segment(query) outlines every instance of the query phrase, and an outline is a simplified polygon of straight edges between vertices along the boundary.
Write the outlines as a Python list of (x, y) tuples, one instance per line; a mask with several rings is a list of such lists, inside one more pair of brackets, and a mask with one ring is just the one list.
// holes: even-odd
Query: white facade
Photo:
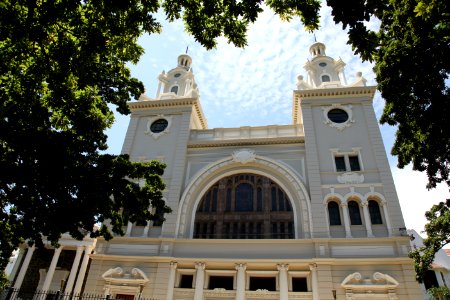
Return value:
[(132, 295), (160, 299), (369, 299), (423, 299), (422, 291), (415, 279), (412, 261), (407, 257), (409, 241), (372, 103), (376, 87), (366, 85), (366, 81), (360, 74), (355, 82), (347, 84), (344, 72), (345, 62), (325, 56), (325, 44), (316, 43), (310, 47), (311, 59), (306, 64), (307, 77), (298, 76), (297, 89), (293, 91), (292, 125), (208, 129), (191, 66), (193, 60), (186, 54), (179, 56), (177, 67), (159, 76), (159, 85), (156, 97), (141, 96), (140, 101), (128, 103), (132, 113), (122, 152), (129, 154), (133, 161), (159, 160), (168, 164), (163, 177), (167, 186), (164, 197), (173, 212), (167, 216), (163, 226), (128, 224), (125, 237), (116, 237), (109, 242), (99, 239), (92, 255), (84, 292), (103, 293), (115, 296)]

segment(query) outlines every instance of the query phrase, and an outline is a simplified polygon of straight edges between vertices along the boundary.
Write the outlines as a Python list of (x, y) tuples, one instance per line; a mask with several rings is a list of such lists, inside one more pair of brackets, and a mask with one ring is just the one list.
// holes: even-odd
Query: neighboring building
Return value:
[[(167, 187), (164, 196), (173, 213), (166, 215), (166, 223), (128, 224), (125, 237), (115, 237), (110, 243), (100, 239), (84, 246), (90, 258), (90, 265), (77, 254), (68, 282), (83, 282), (83, 292), (109, 294), (116, 298), (131, 299), (139, 295), (156, 299), (315, 299), (423, 299), (422, 290), (415, 280), (412, 261), (408, 257), (409, 241), (372, 103), (376, 87), (366, 85), (366, 81), (359, 73), (355, 82), (347, 85), (344, 73), (345, 62), (325, 56), (325, 44), (315, 43), (310, 48), (312, 59), (306, 63), (307, 78), (298, 77), (297, 89), (293, 91), (292, 125), (208, 129), (191, 66), (191, 57), (186, 54), (178, 56), (178, 66), (159, 76), (158, 92), (154, 99), (143, 95), (140, 101), (128, 103), (132, 113), (122, 152), (128, 153), (134, 161), (159, 160), (168, 164), (164, 176)], [(59, 249), (53, 257), (49, 275), (58, 264)], [(45, 282), (54, 283), (52, 276), (43, 276)], [(21, 268), (26, 270), (29, 261), (25, 259)], [(75, 283), (75, 292), (82, 291)]]
[[(426, 272), (422, 286), (425, 298), (428, 299), (428, 295), (426, 292), (429, 288), (443, 286), (449, 287), (450, 283), (450, 249), (440, 249), (435, 255), (434, 260), (431, 266), (431, 269)], [(411, 247), (415, 249), (424, 246), (423, 242), (423, 238), (414, 230), (408, 230), (408, 234), (410, 235), (411, 239)]]

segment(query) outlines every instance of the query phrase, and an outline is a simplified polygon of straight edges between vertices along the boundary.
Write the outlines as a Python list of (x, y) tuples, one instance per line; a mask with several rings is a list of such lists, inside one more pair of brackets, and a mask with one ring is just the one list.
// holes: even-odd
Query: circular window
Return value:
[(345, 110), (334, 108), (336, 109), (331, 109), (327, 114), (328, 119), (335, 123), (342, 123), (346, 122), (349, 118), (348, 114)]
[(322, 62), (318, 64), (320, 65), (318, 66), (322, 67), (326, 67), (328, 65), (324, 62)]
[(177, 73), (173, 76), (176, 78), (180, 77), (182, 75), (179, 73)]
[(152, 123), (150, 127), (150, 131), (154, 133), (159, 133), (163, 131), (167, 128), (168, 124), (168, 121), (165, 119), (158, 119)]

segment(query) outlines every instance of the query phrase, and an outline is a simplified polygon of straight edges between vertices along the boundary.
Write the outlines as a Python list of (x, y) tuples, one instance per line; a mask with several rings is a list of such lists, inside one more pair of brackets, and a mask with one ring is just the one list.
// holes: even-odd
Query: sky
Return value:
[[(167, 71), (177, 66), (177, 57), (188, 49), (188, 54), (193, 58), (192, 68), (200, 93), (202, 107), (208, 122), (209, 128), (292, 124), (292, 92), (296, 87), (297, 75), (307, 75), (303, 67), (309, 57), (309, 48), (314, 42), (314, 35), (305, 31), (299, 20), (283, 22), (271, 11), (266, 9), (250, 27), (247, 35), (248, 45), (244, 48), (237, 48), (227, 42), (224, 38), (220, 38), (216, 49), (208, 51), (186, 33), (182, 22), (167, 23), (161, 14), (158, 18), (164, 27), (161, 34), (142, 37), (138, 42), (145, 48), (145, 53), (137, 65), (130, 65), (132, 75), (144, 83), (147, 97), (155, 97), (158, 82), (157, 77), (163, 70)], [(440, 185), (430, 192), (425, 187), (427, 181), (424, 173), (413, 171), (409, 165), (401, 170), (396, 168), (397, 158), (389, 155), (395, 136), (395, 127), (379, 125), (380, 127), (407, 228), (422, 232), (426, 221), (424, 214), (433, 204), (450, 197), (447, 185)], [(336, 59), (341, 58), (346, 64), (346, 78), (349, 83), (354, 81), (356, 72), (360, 71), (367, 80), (367, 85), (376, 85), (372, 64), (363, 61), (353, 53), (347, 42), (346, 32), (333, 22), (330, 9), (324, 5), (321, 9), (321, 28), (315, 32), (316, 39), (326, 45), (326, 55)], [(119, 154), (124, 140), (130, 116), (123, 116), (116, 113), (116, 122), (108, 132), (109, 153)], [(373, 104), (377, 117), (381, 116), (384, 102), (377, 91)], [(370, 21), (368, 27), (377, 28), (377, 21)]]

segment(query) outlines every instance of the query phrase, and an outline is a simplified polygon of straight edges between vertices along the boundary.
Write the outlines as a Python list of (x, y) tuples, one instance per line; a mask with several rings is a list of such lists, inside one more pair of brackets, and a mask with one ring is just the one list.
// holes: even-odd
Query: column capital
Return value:
[(277, 267), (278, 271), (288, 271), (289, 267), (289, 265), (287, 264), (277, 264)]
[(366, 202), (362, 202), (361, 204), (364, 208), (368, 207), (368, 202), (364, 201)]
[(238, 271), (245, 271), (247, 267), (247, 265), (243, 263), (236, 263), (235, 265), (235, 269)]
[(56, 254), (56, 252), (60, 252), (59, 253), (62, 251), (63, 247), (61, 244), (58, 248), (54, 248)]
[(341, 202), (340, 205), (340, 207), (347, 207), (348, 205), (348, 203), (346, 202)]
[(318, 267), (316, 263), (313, 263), (309, 265), (310, 270), (313, 271), (317, 271), (317, 269)]
[(206, 264), (202, 262), (196, 262), (195, 265), (195, 269), (200, 270), (198, 269), (204, 270), (206, 268)]
[(176, 269), (177, 267), (177, 262), (176, 261), (172, 261), (171, 263), (170, 261), (170, 268), (172, 269)]

